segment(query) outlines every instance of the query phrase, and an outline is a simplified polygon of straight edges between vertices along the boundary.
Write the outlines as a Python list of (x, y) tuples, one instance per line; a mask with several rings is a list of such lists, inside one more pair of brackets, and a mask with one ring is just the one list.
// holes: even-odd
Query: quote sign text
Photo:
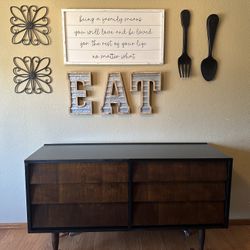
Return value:
[(120, 9), (63, 9), (62, 13), (64, 33), (64, 58), (65, 64), (129, 64), (133, 65), (148, 64), (164, 64), (164, 10), (156, 9), (138, 9), (134, 10)]

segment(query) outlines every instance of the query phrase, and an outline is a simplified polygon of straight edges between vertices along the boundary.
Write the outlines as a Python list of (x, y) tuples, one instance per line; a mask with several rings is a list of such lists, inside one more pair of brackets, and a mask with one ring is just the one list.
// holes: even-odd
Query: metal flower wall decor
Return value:
[(52, 81), (52, 77), (50, 76), (52, 71), (49, 66), (50, 62), (50, 58), (46, 57), (42, 58), (36, 57), (38, 56), (33, 57), (25, 56), (24, 58), (14, 57), (13, 61), (16, 67), (12, 70), (15, 75), (13, 79), (16, 84), (15, 89), (15, 93), (21, 93), (25, 92), (26, 94), (30, 94), (34, 93), (37, 94), (41, 94), (42, 92), (47, 93), (52, 93), (52, 88), (50, 84)]
[(9, 19), (12, 25), (10, 29), (13, 34), (12, 41), (13, 44), (19, 44), (21, 43), (25, 45), (37, 45), (41, 44), (46, 45), (50, 44), (50, 40), (48, 36), (50, 32), (48, 25), (49, 21), (47, 17), (48, 8), (44, 6), (39, 8), (33, 5), (31, 6), (23, 5), (19, 8), (15, 6), (10, 7), (10, 10), (13, 16)]

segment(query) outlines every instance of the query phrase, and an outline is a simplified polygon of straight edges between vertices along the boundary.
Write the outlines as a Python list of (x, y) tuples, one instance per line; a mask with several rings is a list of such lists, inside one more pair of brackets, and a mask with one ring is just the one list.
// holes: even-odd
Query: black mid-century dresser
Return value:
[(232, 166), (232, 158), (226, 156), (211, 146), (205, 143), (125, 143), (121, 144), (46, 144), (25, 160), (28, 226), (28, 231), (32, 233), (52, 232), (52, 245), (54, 250), (58, 249), (60, 232), (108, 231), (119, 230), (136, 230), (164, 228), (171, 228), (190, 229), (195, 228), (199, 230), (200, 248), (204, 249), (205, 229), (228, 227)]

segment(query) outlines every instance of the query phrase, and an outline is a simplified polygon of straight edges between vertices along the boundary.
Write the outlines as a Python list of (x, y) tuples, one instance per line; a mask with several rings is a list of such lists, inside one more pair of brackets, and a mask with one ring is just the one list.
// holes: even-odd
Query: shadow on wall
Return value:
[[(232, 219), (250, 219), (250, 149), (248, 150), (236, 148), (231, 148), (220, 145), (213, 144), (217, 149), (229, 156), (233, 158), (233, 166), (232, 181), (231, 204), (230, 208), (231, 214)], [(238, 211), (237, 214), (233, 211)]]

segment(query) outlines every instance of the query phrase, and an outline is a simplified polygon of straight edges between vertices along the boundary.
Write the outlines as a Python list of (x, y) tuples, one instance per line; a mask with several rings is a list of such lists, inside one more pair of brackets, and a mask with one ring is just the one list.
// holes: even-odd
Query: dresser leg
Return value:
[(59, 242), (59, 233), (52, 233), (52, 244), (53, 250), (58, 250)]
[(199, 238), (200, 246), (200, 250), (204, 250), (205, 238), (205, 229), (200, 229), (199, 232)]

